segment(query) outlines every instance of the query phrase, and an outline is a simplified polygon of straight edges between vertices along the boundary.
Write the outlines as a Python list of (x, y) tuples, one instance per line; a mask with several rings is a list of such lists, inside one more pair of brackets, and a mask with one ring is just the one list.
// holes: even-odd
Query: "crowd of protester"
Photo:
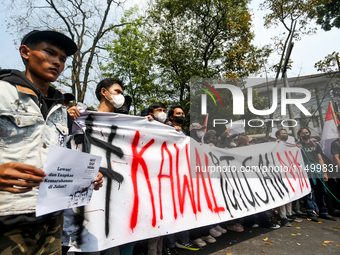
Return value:
[[(310, 176), (311, 189), (311, 193), (300, 199), (286, 204), (268, 211), (248, 216), (244, 218), (232, 221), (224, 222), (222, 226), (218, 225), (189, 230), (190, 241), (186, 245), (176, 243), (177, 248), (193, 250), (198, 247), (202, 248), (208, 244), (217, 242), (220, 236), (228, 231), (244, 232), (244, 226), (253, 228), (262, 227), (277, 229), (281, 227), (290, 227), (294, 224), (301, 223), (303, 217), (311, 221), (319, 222), (320, 218), (332, 221), (337, 221), (336, 217), (340, 217), (339, 189), (339, 185), (336, 178), (329, 179), (327, 175), (327, 170), (319, 166), (320, 172), (315, 172)], [(276, 142), (287, 142), (288, 138), (288, 132), (284, 129), (277, 130), (275, 134), (276, 139), (265, 138), (261, 139), (251, 139), (245, 134), (230, 135), (230, 129), (226, 129), (222, 134), (218, 135), (216, 131), (212, 129), (208, 130), (206, 126), (203, 126), (198, 123), (192, 123), (189, 128), (189, 133), (190, 137), (199, 143), (217, 147), (223, 149), (231, 149), (239, 147), (250, 146), (261, 143)], [(299, 138), (294, 144), (301, 148), (304, 162), (306, 168), (318, 169), (317, 165), (323, 166), (331, 164), (332, 160), (328, 160), (326, 165), (323, 159), (327, 158), (323, 152), (317, 139), (310, 137), (311, 131), (307, 128), (300, 128), (297, 134)], [(334, 162), (339, 166), (340, 140), (338, 139), (332, 143), (332, 153)], [(169, 255), (178, 253), (173, 246), (170, 250), (165, 245), (164, 252)], [(340, 124), (338, 128), (340, 133)], [(182, 131), (178, 128), (177, 131)]]
[[(155, 255), (164, 254), (168, 255), (177, 254), (177, 249), (198, 250), (209, 244), (216, 243), (221, 235), (236, 232), (243, 232), (245, 227), (253, 228), (262, 227), (276, 229), (283, 227), (290, 227), (294, 224), (301, 223), (303, 219), (307, 219), (311, 221), (319, 222), (320, 218), (332, 221), (337, 221), (336, 217), (340, 217), (340, 204), (337, 198), (339, 193), (339, 186), (336, 179), (329, 179), (327, 175), (326, 170), (321, 167), (319, 173), (313, 173), (319, 176), (310, 176), (311, 189), (311, 193), (300, 199), (270, 210), (252, 215), (236, 220), (221, 223), (220, 225), (212, 225), (190, 230), (175, 234), (164, 236), (163, 254), (159, 249), (157, 253), (151, 253), (149, 243), (149, 251), (142, 242), (136, 245), (135, 254), (146, 254)], [(197, 123), (192, 123), (189, 128), (189, 134), (192, 139), (201, 144), (206, 144), (220, 148), (229, 150), (238, 147), (251, 146), (261, 143), (276, 142), (287, 142), (288, 138), (288, 132), (284, 129), (277, 130), (275, 134), (276, 139), (265, 138), (259, 139), (255, 138), (251, 139), (245, 134), (230, 135), (230, 129), (226, 129), (223, 133), (219, 134), (213, 129), (208, 130), (207, 127)], [(324, 166), (323, 158), (326, 157), (316, 139), (310, 138), (311, 132), (308, 128), (300, 128), (298, 132), (299, 139), (293, 144), (301, 148), (304, 162), (306, 167), (313, 165), (316, 170), (318, 165)], [(174, 127), (179, 132), (184, 132), (182, 128), (184, 118), (178, 116), (185, 116), (184, 109), (180, 106), (175, 106), (170, 108), (168, 115), (170, 122), (166, 124)], [(337, 138), (332, 145), (332, 153), (334, 162), (340, 162), (339, 158), (340, 150), (340, 142)], [(164, 113), (166, 110), (165, 105), (160, 103), (154, 103), (148, 109), (157, 109), (158, 106)], [(152, 111), (149, 110), (149, 120), (152, 115)], [(340, 130), (340, 124), (338, 128)]]
[[(70, 107), (69, 102), (76, 98), (62, 90), (57, 90), (49, 86), (50, 82), (55, 81), (64, 68), (66, 57), (75, 53), (77, 48), (73, 41), (64, 35), (53, 31), (33, 31), (24, 37), (19, 49), (26, 68), (26, 74), (13, 70), (0, 70), (0, 81), (3, 89), (0, 95), (2, 143), (1, 147), (0, 184), (0, 255), (11, 254), (67, 254), (69, 247), (61, 247), (63, 212), (58, 212), (41, 217), (34, 217), (37, 189), (45, 174), (41, 169), (47, 153), (45, 149), (52, 145), (64, 145), (64, 139), (58, 128), (61, 124), (67, 126), (70, 132), (72, 123), (81, 115), (81, 111), (75, 106)], [(318, 222), (320, 218), (336, 221), (335, 216), (339, 216), (339, 202), (333, 198), (340, 186), (332, 179), (334, 189), (328, 185), (331, 181), (322, 169), (310, 178), (312, 192), (301, 199), (268, 211), (248, 216), (244, 218), (157, 237), (142, 241), (125, 244), (118, 247), (120, 254), (124, 255), (137, 254), (159, 255), (163, 254), (168, 255), (177, 254), (177, 249), (198, 250), (209, 244), (216, 243), (221, 235), (243, 232), (245, 227), (257, 228), (262, 227), (277, 229), (281, 226), (289, 227), (302, 221), (301, 216), (304, 215), (312, 221)], [(221, 134), (198, 123), (192, 123), (189, 128), (189, 134), (184, 133), (185, 112), (182, 106), (178, 105), (168, 107), (159, 101), (142, 111), (142, 115), (147, 117), (149, 121), (156, 121), (172, 127), (177, 131), (189, 136), (201, 144), (205, 144), (228, 150), (241, 147), (252, 146), (262, 142), (286, 142), (288, 138), (287, 130), (281, 129), (276, 132), (276, 141), (265, 139), (250, 139), (246, 134), (230, 135), (230, 129), (227, 129)], [(108, 78), (99, 82), (95, 92), (99, 103), (98, 112), (112, 112), (128, 114), (132, 98), (124, 95), (124, 86), (120, 80)], [(318, 165), (324, 166), (325, 156), (318, 142), (312, 141), (310, 129), (303, 127), (298, 132), (299, 141), (295, 145), (300, 147), (305, 165), (316, 167)], [(332, 152), (334, 163), (340, 166), (340, 142), (338, 138), (332, 145)], [(97, 190), (102, 186), (102, 173), (98, 175), (91, 188)], [(41, 120), (30, 123), (26, 117), (31, 110)], [(22, 125), (31, 125), (30, 133), (22, 133), (20, 120), (27, 121)], [(104, 251), (84, 254), (97, 254), (106, 255), (111, 254), (116, 247)], [(10, 151), (6, 146), (8, 141), (14, 144)], [(27, 139), (31, 139), (31, 143), (20, 143)], [(12, 121), (16, 122), (11, 127), (7, 124)], [(11, 136), (16, 128), (15, 140)], [(33, 132), (42, 132), (40, 136)], [(23, 151), (30, 151), (24, 156)], [(5, 130), (8, 126), (13, 130)], [(11, 111), (16, 113), (11, 115)]]

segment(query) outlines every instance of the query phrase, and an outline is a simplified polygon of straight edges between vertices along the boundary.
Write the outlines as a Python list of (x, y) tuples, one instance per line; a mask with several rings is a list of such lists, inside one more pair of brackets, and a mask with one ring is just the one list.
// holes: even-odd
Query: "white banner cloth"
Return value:
[[(206, 145), (202, 146), (183, 134), (178, 132), (174, 128), (155, 121), (148, 122), (147, 118), (124, 115), (87, 112), (77, 120), (82, 128), (86, 130), (85, 140), (81, 133), (73, 140), (73, 148), (84, 151), (84, 145), (91, 154), (102, 156), (101, 171), (106, 175), (103, 187), (94, 193), (90, 204), (83, 209), (84, 218), (82, 236), (82, 244), (76, 243), (74, 234), (76, 227), (72, 221), (73, 211), (66, 212), (69, 218), (65, 219), (66, 223), (67, 240), (71, 246), (70, 251), (97, 251), (134, 241), (177, 232), (184, 230), (247, 216), (279, 206), (302, 197), (310, 192), (308, 177), (305, 171), (300, 149), (295, 146), (289, 146), (283, 142), (268, 143), (226, 150)], [(274, 171), (284, 167), (286, 171)], [(248, 172), (252, 169), (259, 172)], [(78, 214), (80, 209), (74, 209)]]

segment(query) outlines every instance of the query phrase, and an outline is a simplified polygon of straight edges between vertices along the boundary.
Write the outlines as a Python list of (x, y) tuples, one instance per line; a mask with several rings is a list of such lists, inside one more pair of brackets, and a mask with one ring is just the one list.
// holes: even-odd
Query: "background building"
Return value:
[[(278, 105), (276, 110), (273, 115), (273, 118), (282, 120), (287, 119), (293, 119), (297, 121), (298, 125), (294, 128), (297, 130), (302, 127), (308, 126), (312, 133), (312, 137), (320, 137), (322, 132), (324, 121), (328, 107), (328, 102), (332, 100), (334, 109), (338, 115), (340, 108), (340, 72), (335, 72), (337, 73), (311, 75), (291, 78), (288, 79), (288, 86), (292, 88), (296, 87), (299, 88), (305, 88), (311, 92), (311, 99), (306, 103), (302, 105), (313, 115), (308, 117), (307, 118), (294, 104), (293, 109), (294, 116), (290, 118), (289, 117), (287, 108), (287, 115), (281, 117), (281, 88), (284, 87), (283, 80), (279, 80), (276, 86), (278, 89)], [(260, 97), (268, 97), (271, 105), (272, 103), (272, 90), (274, 86), (274, 81), (262, 83), (252, 87), (257, 89)], [(306, 95), (299, 93), (291, 93), (291, 98), (302, 98)], [(283, 128), (279, 122), (275, 122), (274, 128)]]

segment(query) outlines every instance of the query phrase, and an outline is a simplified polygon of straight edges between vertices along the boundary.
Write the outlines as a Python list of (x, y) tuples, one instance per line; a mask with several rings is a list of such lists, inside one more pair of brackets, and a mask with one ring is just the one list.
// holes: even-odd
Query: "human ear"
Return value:
[(101, 89), (101, 93), (102, 97), (106, 97), (106, 95), (105, 94), (106, 90), (103, 86)]
[(29, 59), (30, 49), (30, 48), (25, 45), (21, 45), (19, 48), (19, 51), (21, 56), (24, 60), (28, 60)]

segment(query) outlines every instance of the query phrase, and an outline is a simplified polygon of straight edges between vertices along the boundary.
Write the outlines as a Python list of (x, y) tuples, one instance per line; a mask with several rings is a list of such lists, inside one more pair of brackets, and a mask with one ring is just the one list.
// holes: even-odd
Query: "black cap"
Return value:
[(148, 114), (148, 108), (146, 108), (141, 111), (141, 116), (147, 116)]
[(71, 101), (75, 100), (75, 96), (73, 94), (69, 93), (68, 93), (64, 90), (60, 88), (55, 88), (64, 95), (64, 97), (67, 101)]
[(73, 55), (77, 50), (77, 46), (74, 41), (67, 36), (61, 33), (54, 31), (50, 31), (52, 30), (44, 31), (34, 30), (29, 33), (25, 35), (21, 42), (21, 45), (26, 45), (27, 41), (31, 40), (32, 39), (38, 39), (43, 40), (45, 39), (55, 43), (57, 45), (59, 45), (64, 49), (67, 56)]

